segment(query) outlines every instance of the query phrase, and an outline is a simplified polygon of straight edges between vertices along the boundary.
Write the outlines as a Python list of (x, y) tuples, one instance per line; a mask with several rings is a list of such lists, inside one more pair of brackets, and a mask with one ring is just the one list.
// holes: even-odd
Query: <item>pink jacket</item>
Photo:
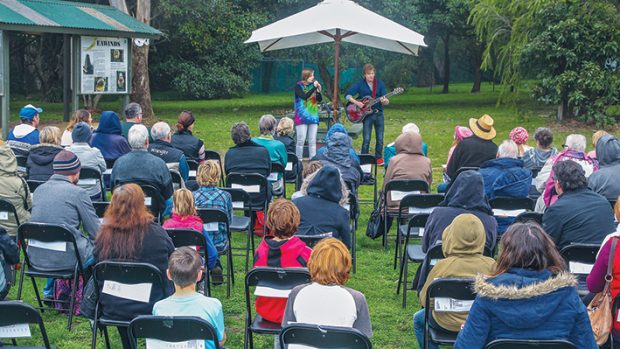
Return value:
[(203, 229), (203, 223), (199, 216), (188, 216), (182, 217), (174, 212), (171, 218), (165, 221), (162, 227), (166, 229), (168, 228), (172, 229), (177, 228), (189, 229), (193, 229), (201, 233)]

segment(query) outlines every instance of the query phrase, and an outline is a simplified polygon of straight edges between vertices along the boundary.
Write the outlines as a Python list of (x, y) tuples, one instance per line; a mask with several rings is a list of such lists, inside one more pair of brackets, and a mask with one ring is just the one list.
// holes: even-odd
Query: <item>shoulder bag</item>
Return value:
[(588, 306), (587, 309), (591, 324), (595, 340), (599, 346), (605, 344), (608, 340), (611, 330), (613, 321), (612, 310), (612, 301), (613, 303), (611, 292), (612, 270), (618, 238), (614, 236), (609, 256), (607, 271), (605, 278), (606, 282), (603, 292), (597, 293)]

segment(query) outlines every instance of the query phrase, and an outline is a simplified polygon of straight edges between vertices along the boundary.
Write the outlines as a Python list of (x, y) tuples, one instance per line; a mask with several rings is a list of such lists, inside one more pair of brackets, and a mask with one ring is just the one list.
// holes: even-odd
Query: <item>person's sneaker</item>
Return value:
[(218, 263), (211, 271), (211, 281), (213, 285), (219, 285), (223, 284), (223, 273), (221, 265)]
[(378, 166), (382, 166), (384, 165), (384, 161), (383, 158), (378, 158), (377, 160), (377, 164)]

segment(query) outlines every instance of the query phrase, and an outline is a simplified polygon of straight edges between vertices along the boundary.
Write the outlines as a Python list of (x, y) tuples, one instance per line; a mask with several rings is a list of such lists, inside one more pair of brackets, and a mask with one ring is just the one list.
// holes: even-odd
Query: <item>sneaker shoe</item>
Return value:
[(377, 164), (378, 166), (382, 166), (384, 165), (384, 161), (383, 158), (378, 158), (377, 160)]
[(211, 271), (211, 281), (213, 285), (219, 285), (223, 284), (223, 271), (221, 265), (217, 264)]

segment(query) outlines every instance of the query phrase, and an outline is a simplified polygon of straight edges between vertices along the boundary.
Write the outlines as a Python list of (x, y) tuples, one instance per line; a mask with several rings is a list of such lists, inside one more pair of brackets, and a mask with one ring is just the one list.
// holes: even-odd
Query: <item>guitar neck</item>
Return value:
[(393, 92), (388, 93), (385, 95), (381, 97), (373, 99), (370, 100), (367, 106), (368, 107), (370, 107), (380, 102), (380, 99), (384, 97), (387, 98), (397, 94), (399, 94), (402, 92), (391, 91)]

